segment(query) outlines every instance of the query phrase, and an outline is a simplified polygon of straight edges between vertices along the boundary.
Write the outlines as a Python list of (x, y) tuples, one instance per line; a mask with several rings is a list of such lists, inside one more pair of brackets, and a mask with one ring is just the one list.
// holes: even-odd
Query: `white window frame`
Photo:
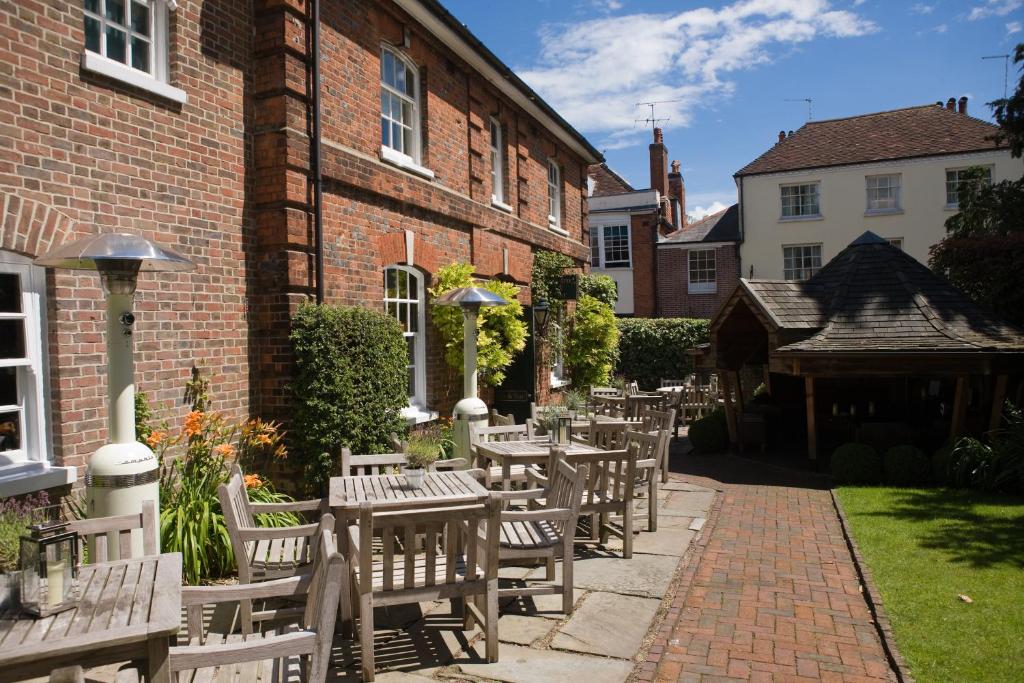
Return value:
[[(946, 202), (944, 208), (950, 210), (955, 210), (959, 209), (959, 186), (963, 181), (960, 177), (960, 173), (976, 167), (981, 168), (988, 173), (987, 183), (991, 184), (993, 180), (994, 170), (994, 165), (978, 164), (973, 165), (946, 168), (944, 172), (945, 186), (944, 184)], [(948, 177), (950, 173), (957, 173), (956, 180), (952, 181)], [(955, 197), (955, 201), (950, 202), (950, 196)], [(950, 190), (953, 189), (952, 196)]]
[[(403, 328), (403, 338), (413, 337), (414, 349), (417, 362), (407, 365), (407, 370), (412, 367), (414, 380), (414, 392), (409, 397), (409, 410), (404, 412), (405, 416), (418, 419), (427, 413), (426, 404), (426, 352), (425, 348), (426, 328), (426, 319), (425, 314), (426, 302), (425, 279), (420, 271), (410, 266), (392, 264), (383, 268), (383, 286), (384, 290), (383, 303), (385, 313), (394, 317), (401, 324), (401, 318), (390, 310), (389, 304), (393, 303), (399, 306), (413, 303), (417, 304), (416, 333)], [(417, 287), (417, 297), (414, 299), (410, 297), (388, 296), (387, 285), (388, 272), (392, 270), (406, 273), (410, 279), (415, 279)]]
[(562, 201), (561, 170), (557, 162), (553, 159), (549, 158), (547, 164), (548, 209), (548, 219), (550, 227), (561, 230), (561, 215), (563, 211)]
[(886, 238), (889, 244), (897, 248), (902, 251), (904, 250), (903, 243), (904, 245), (904, 237), (894, 237), (892, 238)]
[[(902, 174), (898, 173), (890, 174), (875, 174), (865, 176), (866, 207), (864, 215), (877, 215), (898, 213), (902, 212)], [(876, 196), (872, 198), (872, 192), (884, 191), (894, 194), (894, 196), (884, 200)], [(893, 206), (882, 206), (881, 204), (888, 201), (893, 201)], [(886, 179), (886, 186), (882, 187), (878, 184), (882, 179)], [(871, 183), (875, 183), (874, 188)]]
[(493, 204), (505, 205), (504, 181), (505, 171), (505, 154), (503, 129), (500, 121), (495, 117), (491, 117), (489, 122), (490, 134), (491, 169), (492, 191), (491, 199)]
[[(808, 279), (818, 272), (822, 266), (822, 243), (808, 243), (806, 244), (791, 244), (783, 245), (783, 269), (784, 279), (790, 281), (802, 281)], [(817, 265), (805, 266), (801, 265), (800, 268), (787, 268), (787, 260), (786, 249), (811, 249), (810, 259), (813, 259), (815, 255), (812, 250), (817, 249)], [(794, 276), (796, 270), (804, 271), (808, 271), (805, 278), (792, 277), (787, 273), (787, 269), (793, 271)], [(799, 257), (803, 259), (807, 257), (803, 254)]]
[[(150, 17), (150, 72), (131, 67), (131, 38), (133, 34), (131, 28), (105, 18), (105, 3), (109, 0), (99, 0), (100, 14), (83, 9), (82, 26), (84, 31), (86, 16), (100, 23), (100, 52), (95, 52), (83, 47), (81, 58), (82, 68), (140, 89), (145, 90), (183, 105), (187, 100), (186, 92), (170, 84), (169, 53), (169, 0), (141, 0), (140, 4), (148, 4)], [(110, 23), (126, 33), (126, 63), (121, 62), (106, 56), (106, 23)], [(133, 0), (125, 0), (126, 19), (129, 23)]]
[[(406, 56), (392, 46), (383, 44), (380, 51), (380, 84), (382, 97), (386, 94), (411, 105), (411, 121), (409, 125), (412, 149), (399, 149), (381, 140), (381, 155), (384, 160), (430, 178), (434, 175), (432, 171), (421, 166), (422, 150), (420, 74), (417, 66)], [(407, 79), (411, 79), (412, 96), (402, 92), (385, 82), (383, 72), (386, 54), (390, 54), (392, 58), (404, 65)], [(405, 120), (397, 121), (380, 108), (380, 119), (386, 119), (390, 122), (396, 122), (405, 127)], [(379, 121), (381, 128), (383, 137), (383, 123)]]
[[(781, 184), (779, 187), (780, 209), (780, 221), (816, 220), (822, 218), (821, 185), (820, 181)], [(813, 196), (815, 197), (817, 211), (814, 213), (786, 214), (786, 202), (784, 198), (785, 190), (792, 188), (804, 188), (806, 187), (814, 188)], [(801, 192), (800, 196), (806, 194)]]
[[(628, 219), (624, 222), (613, 222), (597, 225), (591, 227), (591, 267), (610, 270), (621, 269), (630, 269), (632, 265), (632, 250), (630, 225)], [(625, 264), (615, 261), (616, 265), (608, 265), (606, 242), (606, 231), (610, 229), (621, 229), (625, 230), (627, 257)], [(593, 263), (593, 251), (595, 244), (595, 236), (599, 259), (597, 263)]]
[[(705, 294), (717, 292), (717, 249), (697, 249), (689, 250), (687, 258), (688, 288), (688, 293), (693, 294)], [(710, 255), (710, 268), (707, 267), (707, 260), (704, 268), (696, 268), (697, 272), (706, 272), (710, 271), (713, 279), (709, 281), (703, 280), (695, 282), (693, 278), (695, 270), (694, 265), (694, 259), (700, 260), (702, 254), (705, 259)]]

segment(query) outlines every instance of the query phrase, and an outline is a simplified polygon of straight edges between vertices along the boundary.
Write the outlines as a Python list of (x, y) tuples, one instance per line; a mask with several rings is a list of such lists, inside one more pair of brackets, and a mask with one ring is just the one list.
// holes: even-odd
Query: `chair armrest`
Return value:
[(182, 606), (205, 605), (239, 601), (245, 599), (262, 599), (276, 597), (303, 597), (308, 593), (311, 575), (303, 575), (250, 584), (243, 584), (208, 586), (188, 586), (181, 589)]
[(656, 459), (645, 459), (643, 460), (638, 460), (636, 463), (636, 470), (645, 469), (652, 469), (656, 467)]
[(527, 467), (525, 470), (526, 479), (528, 484), (531, 488), (548, 488), (550, 481), (548, 477), (541, 474), (539, 470), (534, 467)]
[(349, 546), (349, 559), (359, 557), (360, 553), (360, 531), (358, 525), (349, 525), (346, 530), (348, 536)]
[(547, 489), (529, 489), (525, 490), (495, 491), (490, 492), (494, 497), (500, 500), (505, 501), (528, 500), (533, 499), (542, 498), (548, 494)]
[(442, 470), (458, 470), (466, 467), (468, 463), (466, 458), (450, 458), (452, 459), (439, 460), (434, 463), (435, 470), (441, 469)]
[(320, 528), (320, 524), (307, 524), (307, 525), (280, 527), (239, 527), (238, 534), (242, 541), (259, 540), (267, 540), (306, 537), (310, 537), (316, 535)]
[(547, 509), (524, 511), (503, 511), (501, 514), (501, 521), (567, 521), (571, 519), (572, 515), (572, 511), (568, 509), (561, 508), (557, 509)]
[(575, 435), (571, 435), (570, 438), (571, 441), (582, 445), (589, 445), (589, 439), (579, 437)]
[(176, 671), (197, 669), (219, 665), (225, 665), (285, 657), (295, 655), (312, 654), (317, 646), (317, 634), (311, 631), (299, 630), (266, 638), (212, 645), (195, 645), (175, 646), (170, 648), (169, 659), (171, 671)]
[(256, 503), (250, 502), (250, 508), (254, 514), (260, 514), (280, 512), (294, 512), (326, 510), (328, 509), (326, 498), (308, 500), (276, 503)]

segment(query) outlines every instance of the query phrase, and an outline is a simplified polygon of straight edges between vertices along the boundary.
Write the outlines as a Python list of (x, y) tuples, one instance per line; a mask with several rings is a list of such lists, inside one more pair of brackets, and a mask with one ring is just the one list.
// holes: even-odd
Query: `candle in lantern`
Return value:
[(839, 412), (839, 408), (838, 403), (834, 402), (832, 405), (832, 415), (834, 416), (838, 416)]
[(874, 401), (869, 401), (868, 406), (868, 411), (869, 415), (874, 416), (875, 412), (875, 405)]
[(856, 406), (855, 404), (851, 404), (850, 411), (850, 415), (855, 417), (856, 413)]
[(55, 560), (47, 560), (46, 564), (47, 582), (47, 604), (52, 607), (58, 605), (63, 602), (64, 594), (64, 576), (66, 564), (66, 560), (62, 559)]

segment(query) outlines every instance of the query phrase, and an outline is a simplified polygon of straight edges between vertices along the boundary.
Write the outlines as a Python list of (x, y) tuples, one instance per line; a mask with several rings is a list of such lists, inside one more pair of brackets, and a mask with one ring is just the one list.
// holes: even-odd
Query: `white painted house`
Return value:
[(957, 210), (957, 190), (961, 171), (973, 166), (985, 168), (993, 182), (1024, 176), (1024, 161), (1012, 158), (1008, 147), (993, 140), (998, 127), (967, 115), (967, 98), (948, 102), (832, 120), (810, 122), (787, 136), (781, 133), (777, 144), (735, 174), (740, 199), (741, 253), (742, 276), (763, 279), (806, 279), (867, 229), (886, 238), (923, 263), (927, 263), (930, 247), (945, 237), (945, 220)]

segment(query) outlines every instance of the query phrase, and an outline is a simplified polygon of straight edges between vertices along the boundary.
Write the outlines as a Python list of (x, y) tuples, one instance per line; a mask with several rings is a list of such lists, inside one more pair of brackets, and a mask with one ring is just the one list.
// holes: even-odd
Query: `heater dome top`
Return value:
[(150, 271), (175, 271), (192, 270), (195, 266), (190, 260), (173, 250), (133, 233), (102, 233), (60, 245), (35, 260), (36, 265), (56, 268), (86, 270), (102, 270), (106, 267), (122, 267), (127, 263), (140, 263), (139, 270)]
[(449, 291), (438, 297), (434, 303), (438, 305), (467, 306), (501, 306), (510, 303), (498, 295), (484, 288), (472, 286), (457, 288)]

